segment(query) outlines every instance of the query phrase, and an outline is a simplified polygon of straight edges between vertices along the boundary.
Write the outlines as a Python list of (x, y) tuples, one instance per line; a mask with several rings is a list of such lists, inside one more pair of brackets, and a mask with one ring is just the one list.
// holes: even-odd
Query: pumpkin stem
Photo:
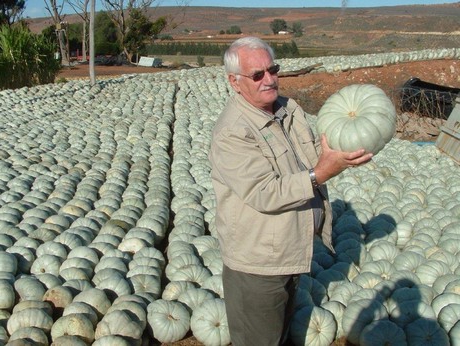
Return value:
[(173, 315), (169, 314), (168, 315), (168, 320), (178, 321), (177, 320), (179, 319), (176, 319)]
[(350, 111), (348, 114), (348, 116), (353, 118), (356, 117), (356, 112), (354, 111)]

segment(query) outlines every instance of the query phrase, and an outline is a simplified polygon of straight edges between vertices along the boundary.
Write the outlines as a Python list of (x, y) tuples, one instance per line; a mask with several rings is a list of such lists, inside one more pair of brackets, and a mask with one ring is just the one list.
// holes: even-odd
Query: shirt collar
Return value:
[(284, 118), (287, 116), (287, 111), (286, 107), (279, 102), (279, 99), (275, 101), (274, 106), (274, 120), (280, 123), (282, 123)]

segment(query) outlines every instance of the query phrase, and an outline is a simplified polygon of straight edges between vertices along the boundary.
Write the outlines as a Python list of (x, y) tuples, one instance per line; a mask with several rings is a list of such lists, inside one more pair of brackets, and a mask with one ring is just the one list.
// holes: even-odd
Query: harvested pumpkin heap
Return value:
[[(207, 157), (212, 128), (229, 95), (228, 84), (221, 67), (206, 68), (124, 76), (98, 82), (94, 87), (84, 80), (0, 92), (0, 302), (0, 344), (19, 343), (82, 345), (129, 345), (171, 343), (213, 345), (229, 345), (221, 278), (222, 262), (215, 231), (215, 202)], [(311, 274), (300, 277), (291, 337), (296, 344), (323, 345), (345, 339), (354, 344), (424, 344), (445, 345), (458, 343), (460, 330), (458, 314), (460, 303), (460, 167), (433, 145), (420, 145), (392, 137), (368, 164), (345, 171), (327, 184), (333, 211), (333, 243), (336, 250), (334, 255), (316, 238)], [(284, 70), (299, 70), (313, 62), (294, 59), (279, 61)], [(317, 116), (306, 113), (306, 117), (316, 131)]]

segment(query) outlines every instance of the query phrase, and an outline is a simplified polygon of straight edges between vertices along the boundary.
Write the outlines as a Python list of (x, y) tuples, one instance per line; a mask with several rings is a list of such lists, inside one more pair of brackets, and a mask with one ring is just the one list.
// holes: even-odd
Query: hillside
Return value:
[[(218, 34), (222, 30), (226, 30), (233, 26), (238, 26), (244, 34), (254, 34), (273, 40), (289, 41), (294, 40), (302, 51), (317, 55), (368, 53), (390, 51), (415, 50), (430, 48), (449, 48), (458, 47), (460, 40), (460, 2), (454, 4), (398, 6), (367, 8), (238, 8), (214, 7), (158, 7), (149, 9), (149, 15), (153, 18), (160, 16), (167, 16), (175, 23), (176, 27), (163, 33), (172, 35), (175, 40), (210, 41), (230, 41), (235, 38)], [(289, 26), (299, 21), (304, 29), (304, 36), (297, 38), (287, 35), (272, 35), (269, 24), (275, 19), (284, 19)], [(49, 18), (30, 19), (31, 31), (38, 32), (52, 23)], [(76, 15), (68, 15), (65, 19), (71, 23), (77, 22), (81, 19)]]

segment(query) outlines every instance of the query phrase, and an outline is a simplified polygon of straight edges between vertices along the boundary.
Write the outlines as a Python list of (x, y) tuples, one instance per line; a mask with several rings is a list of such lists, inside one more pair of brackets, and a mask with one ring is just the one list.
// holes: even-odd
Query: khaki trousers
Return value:
[(250, 274), (232, 270), (224, 265), (222, 276), (226, 310), (232, 346), (279, 346), (284, 342), (287, 336), (289, 322), (293, 312), (293, 301), (298, 279), (298, 275), (277, 275), (271, 276)]

